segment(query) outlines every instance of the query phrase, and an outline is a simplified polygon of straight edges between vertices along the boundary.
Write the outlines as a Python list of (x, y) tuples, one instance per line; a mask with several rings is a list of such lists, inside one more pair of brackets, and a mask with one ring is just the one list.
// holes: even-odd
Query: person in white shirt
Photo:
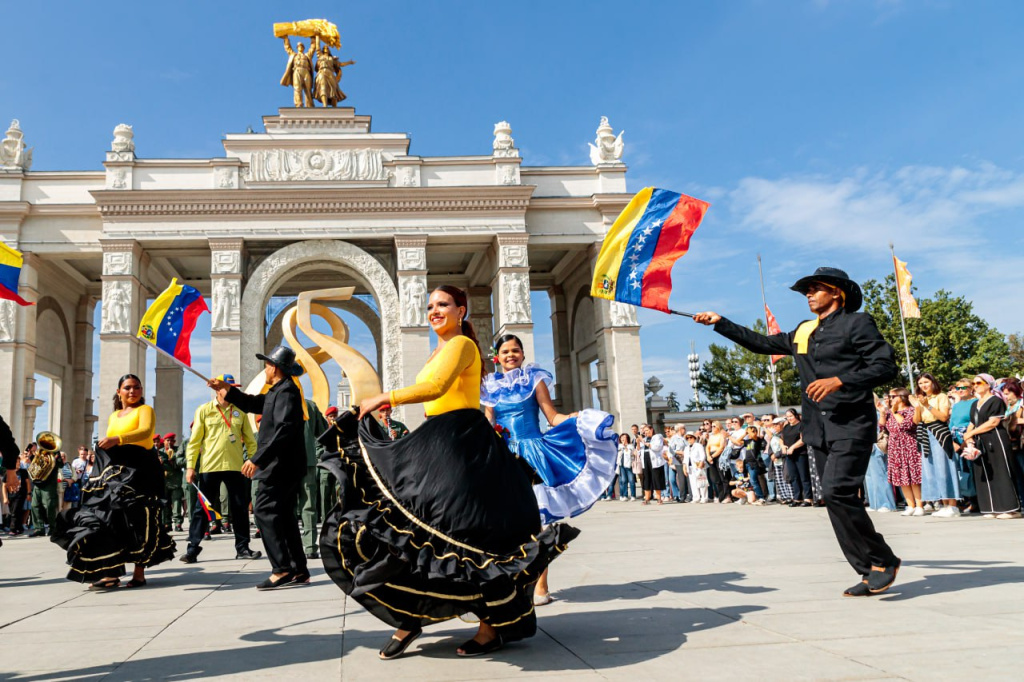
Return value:
[(686, 427), (681, 425), (676, 428), (669, 441), (668, 447), (672, 463), (673, 472), (676, 478), (676, 484), (678, 495), (676, 502), (688, 502), (692, 497), (688, 484), (687, 476), (684, 471), (683, 462), (684, 452), (686, 445), (685, 434), (686, 436)]
[(636, 499), (636, 477), (633, 470), (634, 448), (629, 434), (623, 433), (619, 437), (617, 460), (619, 471), (619, 500), (624, 501)]
[(665, 468), (668, 461), (667, 457), (668, 453), (664, 437), (659, 434), (654, 434), (653, 428), (649, 425), (644, 425), (642, 432), (643, 438), (641, 447), (644, 471), (642, 482), (644, 496), (643, 505), (649, 504), (653, 493), (657, 493), (657, 501), (659, 505), (663, 504), (662, 492), (665, 487)]
[(683, 462), (683, 468), (687, 475), (692, 493), (694, 502), (703, 504), (708, 502), (708, 496), (707, 455), (705, 449), (698, 440), (695, 433), (687, 433), (685, 437), (687, 444), (684, 449)]

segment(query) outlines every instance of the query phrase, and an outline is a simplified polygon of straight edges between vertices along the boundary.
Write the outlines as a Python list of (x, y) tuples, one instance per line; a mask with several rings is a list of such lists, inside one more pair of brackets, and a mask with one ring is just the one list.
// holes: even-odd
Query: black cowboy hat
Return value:
[(280, 369), (286, 374), (292, 376), (300, 376), (305, 372), (301, 365), (295, 362), (295, 353), (289, 348), (279, 345), (272, 350), (269, 355), (256, 354), (257, 358), (266, 362), (270, 362)]
[(809, 285), (814, 282), (820, 282), (838, 287), (845, 293), (845, 309), (849, 312), (855, 312), (862, 306), (863, 296), (859, 285), (848, 277), (846, 272), (840, 269), (831, 267), (819, 267), (812, 275), (801, 278), (790, 289), (805, 294)]

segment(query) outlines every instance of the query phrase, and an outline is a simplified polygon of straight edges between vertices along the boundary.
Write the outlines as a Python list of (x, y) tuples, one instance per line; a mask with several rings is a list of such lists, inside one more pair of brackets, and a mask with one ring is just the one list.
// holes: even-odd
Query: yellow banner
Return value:
[(340, 36), (336, 25), (323, 19), (310, 19), (294, 22), (288, 22), (274, 23), (273, 27), (275, 37), (282, 38), (286, 36), (311, 37), (318, 36), (323, 43), (335, 48), (341, 48)]
[(904, 318), (920, 318), (921, 314), (918, 305), (911, 292), (912, 277), (907, 268), (907, 263), (900, 260), (894, 256), (894, 264), (896, 276), (896, 281), (900, 306)]

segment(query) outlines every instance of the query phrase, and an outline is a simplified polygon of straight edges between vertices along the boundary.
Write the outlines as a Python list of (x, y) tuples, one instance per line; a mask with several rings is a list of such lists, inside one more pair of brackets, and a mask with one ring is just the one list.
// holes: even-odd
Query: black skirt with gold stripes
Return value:
[(129, 563), (148, 567), (170, 560), (174, 557), (175, 543), (161, 523), (161, 502), (164, 495), (163, 470), (154, 450), (125, 444), (105, 451), (97, 448), (95, 472), (82, 492), (82, 505), (77, 509), (69, 509), (59, 514), (52, 540), (66, 550), (70, 568), (67, 579), (78, 582), (95, 582), (102, 579), (120, 577), (126, 573), (125, 565)]
[(353, 413), (345, 413), (326, 436), (340, 456), (328, 458), (320, 465), (333, 473), (339, 482), (339, 501), (325, 521), (319, 540), (325, 569), (337, 585), (379, 619), (398, 629), (414, 629), (470, 613), (496, 628), (506, 642), (531, 637), (537, 630), (532, 596), (535, 582), (546, 567), (580, 531), (562, 523), (542, 530), (529, 467), (512, 454), (479, 410), (465, 409), (434, 417), (402, 440), (390, 441), (373, 417), (358, 423)]

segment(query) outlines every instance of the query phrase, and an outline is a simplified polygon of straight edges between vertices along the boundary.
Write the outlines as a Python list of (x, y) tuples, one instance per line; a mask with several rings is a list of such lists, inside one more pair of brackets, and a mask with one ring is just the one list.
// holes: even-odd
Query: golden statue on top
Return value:
[[(341, 45), (337, 26), (320, 18), (295, 22), (274, 23), (274, 36), (283, 38), (285, 50), (290, 57), (280, 85), (293, 87), (295, 107), (313, 107), (315, 99), (325, 107), (334, 106), (347, 97), (339, 86), (343, 67), (355, 64), (355, 59), (343, 62), (331, 53), (329, 46), (340, 49)], [(310, 38), (309, 49), (301, 42), (297, 42), (297, 52), (291, 45), (290, 36)]]

